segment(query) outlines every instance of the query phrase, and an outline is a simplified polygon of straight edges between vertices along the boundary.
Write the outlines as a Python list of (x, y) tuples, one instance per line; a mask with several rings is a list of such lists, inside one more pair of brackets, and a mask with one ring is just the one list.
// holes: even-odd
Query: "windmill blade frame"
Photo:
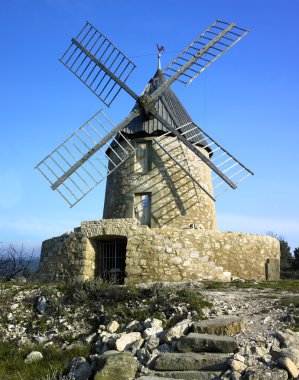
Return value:
[[(101, 109), (91, 118), (73, 133), (61, 144), (48, 155), (35, 167), (47, 180), (50, 184), (52, 190), (56, 190), (68, 203), (72, 207), (84, 197), (96, 186), (115, 170), (132, 155), (135, 153), (135, 148), (121, 131), (122, 125), (115, 127), (111, 121)], [(128, 116), (135, 117), (135, 111)], [(106, 152), (113, 151), (113, 157)], [(116, 148), (120, 148), (118, 153)], [(121, 138), (122, 143), (118, 142)]]
[[(217, 20), (208, 28), (168, 65), (164, 72), (169, 78), (156, 89), (151, 95), (145, 94), (138, 96), (125, 82), (136, 67), (132, 61), (127, 57), (109, 40), (97, 29), (87, 22), (76, 38), (71, 39), (71, 44), (60, 60), (74, 74), (106, 105), (110, 106), (122, 88), (136, 100), (136, 106), (131, 113), (115, 127), (102, 111), (100, 112), (110, 124), (108, 129), (104, 127), (105, 133), (100, 140), (91, 138), (92, 146), (86, 144), (79, 134), (82, 133), (90, 138), (86, 128), (98, 113), (75, 132), (49, 155), (40, 162), (36, 167), (50, 183), (53, 190), (57, 190), (67, 201), (72, 206), (78, 202), (109, 174), (108, 166), (105, 166), (108, 174), (104, 175), (97, 170), (92, 162), (93, 158), (97, 159), (97, 152), (103, 152), (102, 148), (110, 142), (117, 142), (117, 136), (121, 136), (130, 147), (130, 152), (120, 159), (116, 166), (113, 161), (114, 170), (134, 153), (134, 148), (121, 132), (129, 122), (141, 114), (147, 119), (153, 117), (157, 119), (170, 133), (186, 146), (218, 176), (224, 182), (234, 189), (238, 186), (225, 174), (230, 168), (223, 170), (219, 169), (224, 163), (217, 165), (198, 149), (197, 144), (192, 141), (193, 136), (188, 125), (181, 126), (171, 110), (167, 110), (173, 122), (174, 126), (165, 120), (155, 109), (155, 104), (160, 98), (167, 109), (166, 102), (163, 102), (164, 92), (174, 81), (179, 80), (188, 85), (192, 81), (213, 62), (248, 33), (248, 30), (237, 27), (235, 23), (230, 24)], [(233, 160), (234, 166), (239, 165), (250, 174), (254, 174), (199, 128), (195, 126), (198, 135), (206, 137), (229, 157), (228, 161)], [(68, 151), (67, 144), (74, 138), (78, 138), (84, 147), (80, 149), (75, 145), (76, 150), (79, 151), (79, 157)], [(190, 178), (197, 182), (189, 171), (179, 163), (167, 148), (156, 141), (160, 148), (173, 159)], [(101, 178), (96, 179), (89, 173), (86, 167), (88, 165), (97, 171)], [(75, 199), (71, 201), (62, 193), (61, 189), (65, 189)], [(83, 190), (77, 183), (78, 178), (88, 187)], [(94, 183), (90, 185), (83, 175), (87, 173)], [(67, 159), (61, 152), (61, 147), (72, 157)], [(197, 183), (210, 197), (214, 199), (212, 194)], [(198, 60), (205, 60), (205, 65), (198, 64)], [(189, 78), (187, 84), (183, 81), (182, 77)], [(74, 193), (78, 190), (82, 194), (78, 196)], [(202, 39), (208, 39), (208, 43), (201, 42)], [(200, 48), (194, 47), (201, 44), (205, 47)], [(215, 55), (209, 51), (219, 51)], [(210, 55), (211, 59), (205, 59), (206, 55)], [(175, 72), (171, 75), (166, 73), (170, 71)], [(222, 43), (223, 39), (230, 43)], [(210, 38), (211, 33), (216, 37)], [(193, 72), (192, 77), (187, 73)], [(218, 48), (219, 44), (225, 47)], [(220, 32), (216, 33), (217, 28)]]
[(100, 31), (87, 21), (85, 25), (76, 37), (71, 39), (71, 44), (59, 60), (63, 64), (87, 86), (105, 105), (109, 107), (116, 97), (122, 88), (132, 96), (136, 101), (139, 97), (125, 83), (136, 67), (136, 65), (107, 38)]
[[(163, 70), (164, 75), (169, 78), (167, 86), (168, 86), (176, 80), (180, 81), (187, 86), (215, 61), (234, 45), (247, 35), (250, 31), (239, 27), (234, 23), (228, 23), (218, 19), (212, 24), (189, 45)], [(209, 41), (206, 43), (203, 41)], [(183, 76), (186, 79), (182, 79)]]

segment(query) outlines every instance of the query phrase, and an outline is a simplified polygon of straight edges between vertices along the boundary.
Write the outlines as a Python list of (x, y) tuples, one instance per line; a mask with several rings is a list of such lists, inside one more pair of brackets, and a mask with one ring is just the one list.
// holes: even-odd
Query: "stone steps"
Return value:
[(214, 335), (210, 334), (189, 333), (188, 335), (183, 337), (182, 339), (177, 342), (177, 347), (180, 352), (213, 352), (232, 353), (237, 350), (238, 345), (234, 337)]
[(183, 336), (177, 343), (177, 348), (180, 353), (165, 353), (160, 355), (153, 364), (153, 370), (152, 377), (142, 378), (139, 380), (158, 380), (158, 378), (184, 380), (219, 380), (221, 376), (229, 367), (229, 361), (238, 347), (235, 337), (233, 336), (241, 332), (245, 327), (245, 321), (240, 318), (228, 316), (230, 317), (218, 318), (195, 322), (192, 328), (193, 332), (189, 333), (187, 336)]
[(221, 375), (224, 372), (218, 371), (167, 371), (165, 372), (156, 372), (154, 376), (158, 376), (151, 379), (155, 379), (153, 380), (158, 379), (157, 380), (162, 378), (172, 380), (219, 380)]
[(241, 332), (245, 327), (245, 321), (238, 317), (233, 317), (229, 317), (221, 318), (217, 318), (210, 320), (204, 320), (194, 323), (192, 327), (192, 331), (196, 333), (206, 334), (221, 335), (233, 336)]
[(180, 371), (193, 370), (197, 371), (201, 370), (210, 371), (222, 371), (228, 369), (227, 361), (233, 356), (221, 353), (195, 353), (167, 353), (160, 355), (154, 364), (154, 369), (160, 371)]

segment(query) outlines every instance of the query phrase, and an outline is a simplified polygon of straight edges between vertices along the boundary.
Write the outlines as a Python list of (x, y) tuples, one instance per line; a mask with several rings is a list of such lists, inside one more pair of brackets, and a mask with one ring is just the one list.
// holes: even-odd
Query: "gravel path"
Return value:
[(284, 302), (286, 306), (281, 304), (283, 299), (296, 297), (299, 301), (299, 293), (292, 293), (283, 291), (279, 291), (271, 289), (235, 289), (231, 288), (224, 290), (203, 290), (202, 293), (207, 300), (214, 305), (210, 310), (205, 310), (205, 316), (209, 318), (218, 317), (226, 315), (232, 315), (241, 317), (246, 320), (246, 329), (237, 337), (240, 342), (255, 340), (260, 337), (262, 340), (267, 339), (271, 336), (278, 330), (285, 329), (291, 323), (296, 322), (296, 310), (295, 306)]

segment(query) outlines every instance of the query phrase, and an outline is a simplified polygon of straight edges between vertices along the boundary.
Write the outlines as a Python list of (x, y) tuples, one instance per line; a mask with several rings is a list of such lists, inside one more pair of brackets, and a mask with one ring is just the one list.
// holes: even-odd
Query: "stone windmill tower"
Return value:
[[(213, 194), (211, 174), (210, 168), (197, 158), (197, 156), (176, 137), (165, 128), (162, 123), (153, 118), (146, 119), (144, 115), (140, 115), (127, 124), (122, 132), (134, 147), (135, 153), (123, 165), (107, 177), (106, 193), (103, 219), (136, 218), (139, 224), (151, 227), (169, 227), (188, 228), (193, 227), (212, 230), (216, 228), (215, 203), (210, 194)], [(171, 112), (182, 125), (186, 125), (180, 132), (190, 139), (203, 154), (209, 157), (211, 151), (210, 147), (204, 148), (207, 143), (202, 134), (192, 135), (196, 127), (185, 109), (173, 91), (169, 87), (157, 101), (157, 112), (170, 123), (172, 122)], [(149, 96), (167, 80), (159, 68), (143, 92)], [(109, 149), (108, 154), (112, 156), (112, 160), (121, 153), (122, 148), (114, 144), (113, 150)], [(189, 168), (193, 178), (187, 175), (182, 169), (183, 165)], [(162, 148), (167, 146), (167, 152)], [(180, 166), (174, 162), (181, 162)], [(204, 191), (205, 187), (209, 192)], [(199, 188), (198, 184), (202, 184)]]
[(116, 127), (103, 111), (99, 111), (43, 160), (36, 167), (72, 208), (99, 183), (107, 178), (103, 221), (84, 222), (70, 234), (45, 241), (42, 248), (40, 275), (45, 278), (64, 278), (73, 277), (88, 279), (97, 276), (120, 283), (128, 282), (197, 280), (204, 279), (226, 279), (230, 274), (247, 278), (275, 278), (279, 272), (279, 245), (277, 240), (269, 237), (237, 233), (224, 233), (216, 231), (215, 196), (230, 189), (236, 189), (238, 184), (253, 173), (198, 126), (194, 122), (169, 85), (178, 80), (187, 85), (231, 47), (243, 38), (249, 31), (217, 19), (162, 71), (160, 65), (160, 47), (158, 69), (140, 97), (125, 83), (136, 66), (100, 32), (87, 22), (61, 59), (62, 63), (82, 81), (101, 101), (109, 107), (122, 88), (137, 101), (133, 109)]

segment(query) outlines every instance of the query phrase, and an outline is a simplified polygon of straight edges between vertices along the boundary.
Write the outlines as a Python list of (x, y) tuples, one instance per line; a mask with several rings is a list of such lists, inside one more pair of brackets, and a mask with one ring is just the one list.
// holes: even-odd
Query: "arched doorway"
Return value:
[(118, 284), (123, 284), (125, 276), (125, 268), (126, 254), (127, 238), (122, 236), (101, 236), (93, 239), (92, 243), (95, 251), (95, 277), (101, 277), (105, 281)]

